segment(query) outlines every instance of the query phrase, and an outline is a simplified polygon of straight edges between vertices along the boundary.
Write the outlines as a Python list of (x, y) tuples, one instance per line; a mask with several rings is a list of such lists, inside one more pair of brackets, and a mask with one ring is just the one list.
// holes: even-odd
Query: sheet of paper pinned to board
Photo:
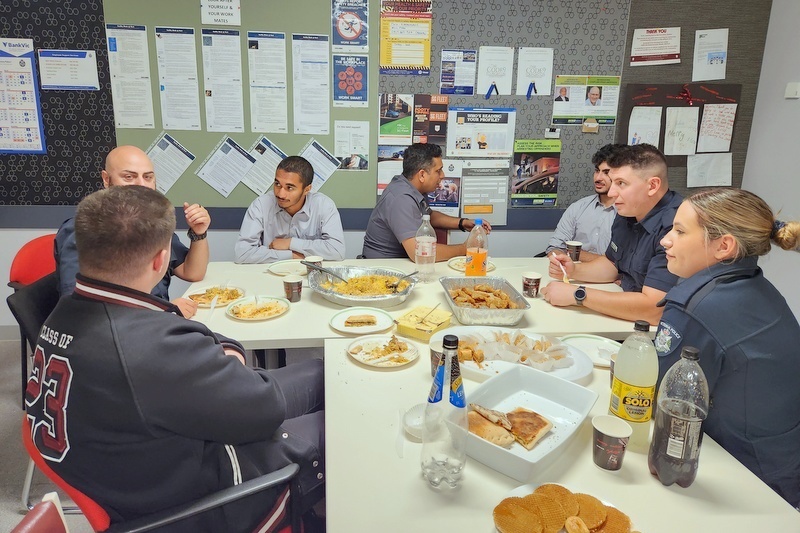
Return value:
[(703, 154), (691, 155), (687, 157), (687, 187), (727, 186), (731, 186), (732, 182), (732, 153), (721, 153), (719, 154)]
[(666, 117), (666, 125), (664, 145), (664, 154), (668, 156), (675, 155), (690, 155), (694, 154), (697, 141), (699, 112), (699, 107), (668, 107)]
[(737, 104), (704, 104), (703, 109), (697, 147), (697, 152), (725, 152), (729, 151), (732, 138), (735, 118), (737, 110)]

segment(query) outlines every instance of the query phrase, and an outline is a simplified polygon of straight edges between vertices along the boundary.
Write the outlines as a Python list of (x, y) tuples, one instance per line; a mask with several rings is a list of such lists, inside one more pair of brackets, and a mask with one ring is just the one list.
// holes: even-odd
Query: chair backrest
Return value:
[(31, 351), (35, 349), (36, 340), (43, 323), (55, 307), (59, 300), (57, 276), (54, 272), (24, 287), (7, 297), (8, 306), (19, 324), (22, 331), (31, 346)]
[(9, 286), (16, 287), (27, 285), (55, 271), (56, 267), (54, 256), (54, 244), (55, 234), (48, 234), (34, 239), (23, 245), (15, 256), (12, 262), (9, 275)]
[(65, 521), (59, 498), (57, 492), (46, 493), (41, 502), (37, 503), (25, 516), (19, 524), (15, 526), (11, 533), (69, 533), (67, 525)]
[(73, 501), (81, 510), (94, 531), (105, 531), (109, 526), (111, 521), (107, 512), (91, 498), (69, 484), (54, 471), (40, 453), (33, 442), (30, 425), (27, 415), (23, 415), (22, 430), (22, 438), (24, 447), (36, 466), (43, 473), (55, 484), (67, 493)]

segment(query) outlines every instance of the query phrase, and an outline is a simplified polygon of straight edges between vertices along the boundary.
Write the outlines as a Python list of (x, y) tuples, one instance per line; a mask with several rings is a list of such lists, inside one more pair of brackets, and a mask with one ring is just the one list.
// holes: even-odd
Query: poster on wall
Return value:
[(332, 52), (356, 53), (368, 51), (368, 16), (369, 12), (367, 0), (332, 0)]
[(33, 40), (5, 38), (0, 43), (0, 153), (5, 154), (17, 153), (38, 154), (46, 153), (43, 122), (38, 92)]
[(240, 0), (203, 0), (200, 2), (201, 16), (201, 21), (203, 25), (222, 25), (241, 26), (241, 11)]
[(443, 49), (441, 55), (440, 94), (468, 95), (473, 95), (475, 91), (475, 83), (477, 63), (477, 50)]
[(432, 0), (381, 0), (380, 29), (380, 74), (389, 75), (430, 75), (430, 70), (432, 20)]
[(333, 107), (368, 107), (368, 55), (345, 55), (333, 54)]
[(446, 143), (449, 96), (445, 95), (415, 94), (414, 99), (414, 111), (412, 141), (416, 143), (429, 143), (436, 144), (445, 149)]
[(115, 126), (119, 128), (139, 128), (148, 129), (154, 127), (154, 114), (147, 34), (146, 25), (106, 24), (108, 60), (110, 74)]
[(587, 119), (594, 119), (599, 125), (615, 125), (620, 91), (620, 76), (571, 76), (560, 75), (556, 76), (552, 123), (559, 125), (580, 125)]
[(511, 207), (555, 207), (557, 200), (558, 182), (560, 163), (561, 141), (554, 139), (535, 139), (531, 140), (517, 140), (514, 144), (513, 164), (511, 168), (510, 184), (511, 198)]
[(251, 132), (288, 133), (288, 101), (286, 47), (286, 33), (276, 32), (247, 31), (249, 77)]
[(195, 30), (191, 28), (156, 27), (155, 30), (159, 88), (162, 122), (162, 128), (170, 130), (201, 130), (198, 72), (196, 58), (196, 43)]
[(516, 110), (512, 108), (488, 108), (454, 107), (449, 110), (448, 119), (447, 157), (510, 157), (513, 151), (513, 146), (515, 130)]

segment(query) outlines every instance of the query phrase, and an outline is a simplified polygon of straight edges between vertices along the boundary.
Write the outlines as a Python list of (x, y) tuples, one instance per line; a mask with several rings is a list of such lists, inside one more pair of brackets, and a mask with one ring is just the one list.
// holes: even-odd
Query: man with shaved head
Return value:
[[(188, 248), (173, 234), (169, 266), (161, 281), (153, 289), (152, 294), (166, 300), (170, 299), (168, 291), (172, 274), (188, 282), (200, 281), (204, 278), (209, 258), (209, 248), (206, 238), (211, 219), (206, 209), (197, 204), (184, 203), (184, 215), (189, 228), (188, 235), (191, 242)], [(156, 188), (155, 174), (153, 165), (147, 154), (137, 147), (128, 145), (114, 148), (106, 158), (105, 167), (100, 173), (105, 188), (116, 186), (139, 185), (152, 189)], [(75, 277), (78, 271), (78, 254), (75, 239), (74, 217), (63, 223), (58, 232), (55, 242), (56, 271), (59, 278), (59, 289), (61, 296), (71, 294), (75, 286)], [(190, 318), (196, 313), (197, 304), (190, 299), (178, 298), (173, 301), (185, 317)]]

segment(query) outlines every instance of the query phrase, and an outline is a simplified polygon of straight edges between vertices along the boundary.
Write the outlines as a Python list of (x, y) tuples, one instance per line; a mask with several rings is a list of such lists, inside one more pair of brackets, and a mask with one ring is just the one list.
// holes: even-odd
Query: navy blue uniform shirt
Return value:
[(718, 264), (680, 282), (665, 296), (665, 309), (654, 341), (659, 355), (659, 382), (668, 368), (679, 359), (681, 348), (688, 345), (699, 348), (699, 362), (708, 380), (711, 404), (708, 417), (702, 426), (705, 432), (795, 507), (800, 503), (800, 354), (796, 345), (800, 339), (800, 326), (782, 295), (763, 275), (754, 256), (729, 264)]
[(682, 201), (682, 197), (674, 191), (668, 191), (665, 195), (647, 215), (638, 223), (634, 217), (616, 216), (611, 231), (611, 242), (606, 252), (606, 256), (617, 268), (622, 289), (627, 292), (640, 292), (645, 285), (664, 292), (669, 291), (675, 284), (678, 278), (667, 270), (665, 249), (660, 244), (660, 240), (671, 230), (675, 214)]

